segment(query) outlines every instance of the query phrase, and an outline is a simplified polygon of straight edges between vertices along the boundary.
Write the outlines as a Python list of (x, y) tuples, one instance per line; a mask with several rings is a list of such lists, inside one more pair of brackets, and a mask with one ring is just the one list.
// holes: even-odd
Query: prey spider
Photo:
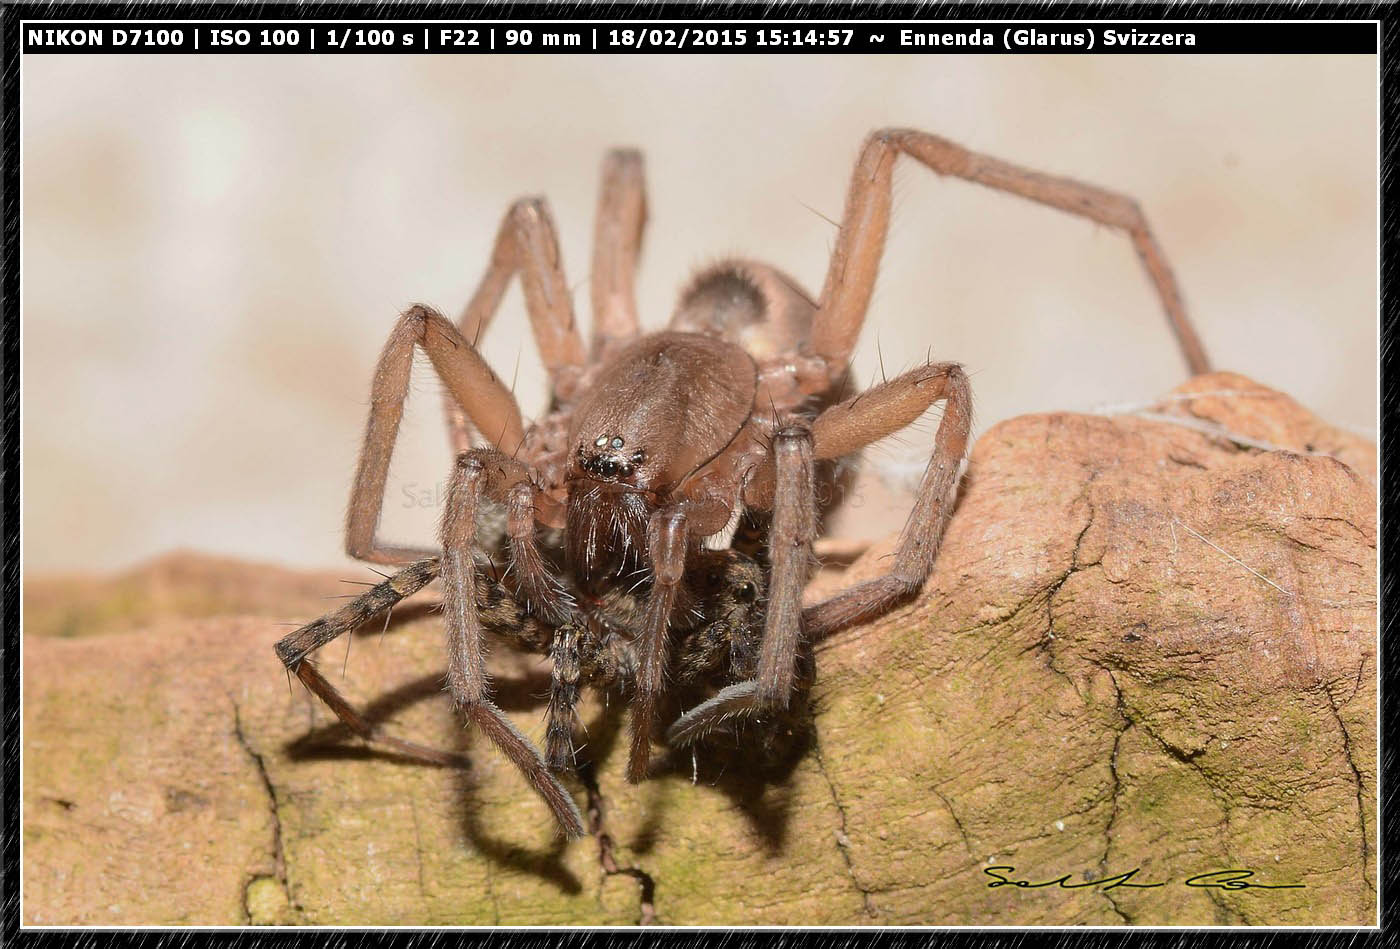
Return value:
[[(646, 210), (642, 158), (635, 150), (614, 150), (604, 160), (591, 272), (592, 334), (587, 346), (577, 328), (553, 222), (543, 199), (520, 199), (505, 214), (485, 276), (457, 323), (420, 304), (401, 314), (378, 361), (369, 418), (347, 515), (346, 546), (350, 556), (379, 565), (414, 562), (341, 611), (294, 632), (276, 645), (279, 658), (356, 733), (433, 761), (443, 753), (377, 734), (316, 671), (307, 654), (441, 575), (447, 638), (447, 687), (456, 706), (518, 766), (570, 836), (584, 832), (577, 808), (554, 774), (571, 764), (573, 708), (580, 684), (619, 691), (631, 700), (630, 782), (644, 779), (660, 731), (671, 749), (684, 748), (737, 721), (782, 722), (811, 684), (810, 648), (837, 630), (881, 615), (915, 595), (930, 572), (948, 521), (971, 421), (971, 388), (959, 364), (933, 361), (853, 395), (847, 365), (866, 316), (888, 228), (893, 164), (902, 153), (933, 170), (1025, 197), (1125, 231), (1141, 257), (1192, 372), (1209, 366), (1161, 251), (1134, 201), (1096, 187), (1014, 166), (920, 131), (889, 128), (869, 135), (856, 163), (822, 292), (815, 300), (781, 271), (753, 260), (730, 260), (704, 270), (686, 287), (665, 331), (642, 334), (633, 293)], [(939, 401), (945, 406), (915, 501), (884, 573), (804, 609), (802, 600), (819, 528), (818, 490), (833, 462), (909, 425)], [(443, 385), (455, 458), (437, 551), (390, 546), (376, 537), (388, 470), (404, 407), (415, 347), (425, 351)], [(513, 396), (474, 347), (517, 274), (552, 393), (548, 412), (527, 427)], [(494, 705), (483, 656), (488, 633), (554, 659), (545, 756)], [(701, 542), (732, 530), (741, 514), (761, 524), (763, 570), (736, 551), (708, 551)], [(495, 548), (508, 564), (503, 586), (487, 573), (486, 557)], [(699, 702), (682, 712), (686, 694)]]

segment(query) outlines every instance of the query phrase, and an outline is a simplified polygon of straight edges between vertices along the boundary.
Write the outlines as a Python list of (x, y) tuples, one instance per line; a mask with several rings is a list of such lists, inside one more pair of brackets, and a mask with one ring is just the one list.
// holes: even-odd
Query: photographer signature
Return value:
[[(1076, 883), (1071, 883), (1071, 873), (1040, 882), (1012, 878), (1006, 875), (1015, 871), (1015, 866), (994, 866), (983, 869), (983, 873), (994, 879), (987, 884), (988, 888), (1011, 886), (1030, 889), (1057, 886), (1062, 889), (1076, 889), (1102, 886), (1106, 890), (1122, 887), (1131, 888), (1154, 888), (1166, 886), (1166, 882), (1145, 883), (1132, 881), (1140, 871), (1141, 867), (1113, 876)], [(1302, 888), (1303, 883), (1266, 883), (1253, 881), (1254, 871), (1241, 869), (1225, 869), (1195, 875), (1183, 881), (1183, 886), (1229, 890)]]

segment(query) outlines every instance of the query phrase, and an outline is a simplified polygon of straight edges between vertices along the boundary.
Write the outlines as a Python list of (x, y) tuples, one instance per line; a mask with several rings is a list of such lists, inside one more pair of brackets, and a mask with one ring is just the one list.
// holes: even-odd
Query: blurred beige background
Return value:
[[(696, 266), (728, 252), (765, 257), (817, 291), (846, 185), (863, 133), (887, 123), (925, 128), (1000, 157), (1123, 191), (1139, 199), (1169, 256), (1214, 362), (1288, 391), (1329, 420), (1374, 438), (1376, 423), (1376, 70), (1374, 57), (930, 56), (895, 57), (186, 57), (34, 56), (23, 62), (23, 504), (26, 571), (117, 568), (178, 546), (306, 566), (341, 564), (341, 520), (362, 428), (372, 365), (398, 310), (420, 300), (456, 314), (478, 280), (501, 214), (514, 196), (543, 192), (553, 205), (578, 312), (587, 320), (587, 266), (599, 160), (609, 145), (634, 144), (646, 152), (651, 214), (638, 290), (645, 321), (663, 325), (680, 285)], [(1081, 221), (905, 164), (899, 170), (892, 237), (856, 367), (861, 380), (878, 376), (877, 343), (890, 374), (932, 352), (972, 371), (978, 433), (1012, 414), (1152, 399), (1185, 374), (1150, 286), (1125, 238)], [(430, 497), (450, 464), (434, 380), (421, 364), (389, 490), (383, 531), (395, 540), (431, 541), (438, 512)], [(515, 289), (483, 344), (488, 359), (517, 386), (526, 414), (543, 408), (542, 372), (525, 333), (523, 306)], [(892, 470), (928, 452), (929, 424), (873, 457)], [(863, 512), (857, 528), (874, 534), (898, 525), (904, 511)]]

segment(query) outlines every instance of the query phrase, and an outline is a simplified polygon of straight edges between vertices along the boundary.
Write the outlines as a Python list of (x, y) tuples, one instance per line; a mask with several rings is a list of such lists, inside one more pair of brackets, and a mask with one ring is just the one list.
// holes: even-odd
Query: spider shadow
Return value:
[[(284, 750), (290, 760), (377, 760), (430, 767), (454, 767), (465, 770), (471, 767), (470, 762), (463, 753), (454, 755), (455, 761), (450, 764), (437, 763), (363, 742), (347, 725), (337, 719), (329, 724), (313, 728), (302, 736), (286, 743)], [(420, 677), (399, 685), (360, 709), (361, 717), (372, 729), (389, 720), (398, 712), (427, 699), (441, 696), (443, 689), (443, 674)]]
[[(459, 815), (463, 834), (478, 854), (498, 865), (535, 876), (555, 886), (568, 895), (576, 895), (583, 891), (582, 881), (562, 862), (569, 842), (562, 834), (557, 834), (549, 846), (541, 851), (524, 848), (516, 841), (489, 834), (484, 816), (486, 804), (476, 792), (474, 783), (465, 771), (456, 773), (457, 800), (461, 803)], [(554, 819), (541, 803), (539, 822), (553, 824)], [(533, 792), (522, 786), (520, 796), (529, 798), (532, 804), (539, 802)]]
[[(461, 819), (465, 838), (480, 855), (498, 864), (543, 878), (570, 895), (582, 892), (581, 880), (561, 862), (568, 842), (561, 835), (545, 850), (526, 850), (514, 841), (489, 835), (482, 817), (485, 807), (471, 774), (472, 763), (464, 752), (457, 752), (453, 764), (438, 763), (361, 742), (348, 726), (338, 721), (314, 729), (284, 745), (289, 760), (374, 760), (428, 767), (444, 767), (453, 771), (456, 796), (461, 803)], [(421, 701), (442, 696), (444, 675), (440, 673), (417, 678), (394, 688), (361, 709), (361, 717), (372, 728), (387, 722), (397, 713)], [(521, 711), (538, 709), (549, 688), (549, 675), (530, 674), (522, 677), (493, 679), (493, 698), (504, 711)], [(534, 801), (534, 795), (522, 786), (520, 793)], [(540, 819), (553, 822), (546, 811)]]
[[(467, 773), (459, 771), (455, 776), (456, 798), (460, 803), (459, 817), (464, 836), (476, 851), (498, 864), (539, 878), (558, 887), (564, 894), (575, 895), (582, 891), (582, 881), (562, 862), (570, 841), (558, 833), (546, 849), (526, 849), (516, 841), (491, 835), (484, 818), (488, 804), (476, 791), (475, 783)], [(549, 673), (530, 671), (523, 675), (492, 678), (492, 699), (504, 711), (539, 711), (547, 700), (551, 681)], [(521, 780), (518, 796), (528, 799), (531, 804), (539, 804), (538, 798)], [(538, 821), (552, 826), (555, 820), (541, 804)], [(520, 774), (500, 755), (499, 764), (515, 775)], [(484, 747), (488, 754), (492, 750), (484, 739), (477, 747)]]
[[(466, 774), (460, 774), (458, 780), (462, 827), (466, 837), (480, 852), (501, 864), (538, 877), (557, 886), (569, 895), (580, 893), (583, 887), (576, 875), (563, 864), (563, 857), (569, 842), (560, 833), (546, 850), (526, 850), (517, 843), (492, 836), (487, 830), (483, 820), (484, 802), (474, 793)], [(583, 726), (584, 738), (575, 773), (558, 775), (566, 785), (582, 786), (587, 796), (584, 816), (591, 833), (596, 833), (598, 817), (594, 814), (600, 798), (595, 761), (608, 760), (622, 731), (621, 706), (606, 700), (600, 713)], [(504, 711), (539, 711), (547, 700), (551, 676), (547, 672), (507, 678), (493, 678), (493, 698)], [(522, 784), (520, 794), (538, 805), (537, 797)], [(553, 819), (541, 805), (539, 820), (552, 823)]]
[[(786, 842), (793, 802), (789, 777), (812, 745), (809, 740), (797, 742), (780, 765), (755, 768), (741, 739), (731, 747), (700, 750), (697, 767), (688, 751), (666, 752), (654, 761), (648, 777), (655, 789), (644, 805), (646, 813), (642, 825), (626, 845), (637, 854), (651, 853), (662, 839), (668, 807), (661, 792), (661, 782), (703, 783), (724, 793), (750, 822), (753, 831), (770, 854), (780, 852)], [(584, 888), (578, 876), (563, 863), (568, 842), (561, 834), (545, 849), (526, 849), (517, 841), (492, 834), (485, 815), (490, 805), (479, 795), (466, 749), (455, 753), (455, 765), (432, 762), (360, 741), (350, 728), (338, 720), (313, 729), (284, 745), (290, 760), (367, 760), (452, 769), (462, 833), (474, 850), (495, 863), (539, 878), (574, 896)], [(587, 817), (591, 823), (596, 804), (607, 810), (598, 783), (599, 763), (614, 759), (625, 728), (624, 703), (607, 700), (589, 722), (584, 723), (577, 772), (560, 778), (589, 794)], [(361, 708), (361, 716), (371, 728), (381, 726), (407, 707), (443, 696), (443, 673), (421, 676), (396, 687)], [(503, 711), (536, 712), (544, 708), (551, 680), (547, 670), (530, 670), (521, 675), (492, 677), (493, 698)], [(474, 743), (478, 753), (491, 754), (493, 750), (484, 740)], [(535, 794), (522, 784), (518, 793), (535, 804)], [(553, 821), (542, 808), (540, 821)]]
[[(742, 745), (725, 749), (729, 757), (695, 774), (689, 752), (670, 751), (653, 760), (645, 786), (650, 788), (643, 805), (645, 816), (636, 833), (622, 843), (639, 855), (653, 852), (663, 836), (667, 816), (671, 809), (663, 790), (663, 782), (703, 783), (724, 793), (747, 819), (769, 853), (779, 853), (785, 844), (793, 800), (788, 779), (811, 744), (794, 745), (780, 766), (755, 770)], [(596, 802), (602, 809), (603, 832), (610, 832), (606, 825), (608, 804), (598, 780), (603, 763), (617, 760), (625, 729), (624, 703), (607, 701), (593, 718), (583, 726), (584, 744), (580, 745), (575, 778), (590, 795), (590, 812)]]
[[(791, 776), (813, 747), (809, 732), (794, 737), (779, 761), (759, 765), (747, 754), (743, 740), (713, 747), (703, 745), (695, 750), (679, 749), (668, 751), (651, 768), (649, 778), (654, 781), (671, 781), (694, 785), (703, 784), (721, 792), (747, 820), (752, 831), (770, 856), (780, 854), (786, 845), (795, 800)], [(664, 812), (654, 801), (639, 832), (630, 845), (638, 853), (650, 853), (661, 840)]]
[[(313, 728), (302, 736), (287, 743), (283, 748), (291, 760), (377, 760), (434, 767), (454, 767), (466, 771), (472, 766), (465, 754), (458, 754), (455, 763), (445, 765), (362, 742), (349, 727), (338, 719), (326, 725)], [(422, 701), (445, 695), (445, 673), (440, 672), (417, 678), (398, 686), (359, 709), (361, 717), (369, 727), (375, 728), (389, 721), (399, 712)], [(494, 702), (504, 711), (529, 711), (539, 709), (547, 698), (550, 682), (548, 674), (532, 674), (522, 677), (492, 680)]]

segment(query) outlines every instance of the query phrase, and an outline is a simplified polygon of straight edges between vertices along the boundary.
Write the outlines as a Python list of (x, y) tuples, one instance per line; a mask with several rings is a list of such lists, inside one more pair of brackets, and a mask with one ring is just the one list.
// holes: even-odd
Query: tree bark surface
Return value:
[[(469, 753), (469, 772), (422, 767), (358, 745), (298, 684), (290, 689), (270, 647), (292, 627), (334, 607), (351, 574), (302, 573), (178, 552), (120, 577), (28, 579), (23, 648), (23, 921), (51, 925), (297, 923), (335, 925), (550, 924), (1176, 924), (1373, 925), (1376, 912), (1376, 458), (1374, 445), (1325, 425), (1286, 396), (1236, 375), (1199, 376), (1151, 409), (1116, 415), (1043, 414), (1012, 418), (977, 441), (936, 569), (917, 601), (818, 648), (814, 746), (786, 780), (764, 784), (730, 772), (712, 783), (675, 775), (632, 787), (624, 781), (625, 713), (586, 706), (589, 752), (601, 760), (595, 791), (568, 783), (600, 834), (564, 846), (543, 806), (511, 765), (456, 720), (441, 689), (443, 649), (440, 617), (410, 600), (386, 634), (370, 628), (321, 652), (320, 669), (396, 734)], [(500, 701), (530, 738), (541, 743), (548, 663), (498, 650), (492, 658)], [(845, 571), (819, 576), (809, 598), (879, 573), (893, 542), (885, 540)], [(995, 886), (998, 879), (1105, 883), (1078, 888)], [(1197, 874), (1252, 870), (1252, 888)]]

